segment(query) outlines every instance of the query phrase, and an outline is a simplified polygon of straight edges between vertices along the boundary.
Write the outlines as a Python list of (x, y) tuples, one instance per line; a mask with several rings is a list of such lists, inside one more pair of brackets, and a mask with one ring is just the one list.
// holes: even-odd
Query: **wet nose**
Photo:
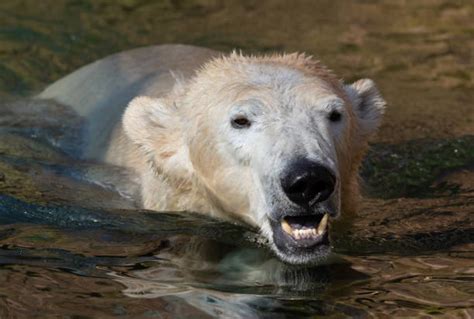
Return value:
[(316, 162), (305, 159), (296, 161), (292, 164), (284, 175), (281, 181), (282, 187), (288, 198), (293, 202), (301, 206), (311, 206), (316, 203), (324, 201), (331, 195), (334, 190), (336, 180), (334, 174), (327, 168)]

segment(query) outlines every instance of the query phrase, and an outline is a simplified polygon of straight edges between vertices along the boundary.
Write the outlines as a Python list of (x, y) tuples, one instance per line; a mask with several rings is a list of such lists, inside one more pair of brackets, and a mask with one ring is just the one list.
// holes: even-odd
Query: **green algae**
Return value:
[(437, 190), (432, 185), (442, 173), (453, 169), (460, 168), (474, 163), (474, 136), (465, 136), (460, 138), (445, 140), (416, 140), (396, 145), (373, 145), (363, 165), (362, 174), (366, 182), (367, 192), (370, 196), (385, 198), (430, 196)]

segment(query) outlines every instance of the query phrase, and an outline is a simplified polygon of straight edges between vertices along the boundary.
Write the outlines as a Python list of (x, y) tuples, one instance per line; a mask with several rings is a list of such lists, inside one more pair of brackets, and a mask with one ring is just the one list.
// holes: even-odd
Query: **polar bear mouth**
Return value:
[(302, 216), (287, 216), (282, 218), (280, 224), (284, 234), (300, 247), (309, 247), (321, 243), (327, 242), (329, 214), (325, 213), (325, 214)]
[(330, 213), (323, 214), (304, 214), (297, 216), (284, 216), (279, 221), (275, 220), (271, 220), (273, 232), (273, 238), (274, 250), (280, 259), (291, 264), (305, 265), (314, 264), (324, 260), (329, 254), (331, 250), (329, 243), (329, 229)]
[(281, 226), (284, 232), (289, 235), (295, 240), (299, 241), (304, 240), (316, 240), (323, 237), (327, 233), (328, 229), (328, 224), (329, 216), (327, 213), (323, 215), (311, 216), (292, 217), (294, 216), (284, 217), (281, 221)]

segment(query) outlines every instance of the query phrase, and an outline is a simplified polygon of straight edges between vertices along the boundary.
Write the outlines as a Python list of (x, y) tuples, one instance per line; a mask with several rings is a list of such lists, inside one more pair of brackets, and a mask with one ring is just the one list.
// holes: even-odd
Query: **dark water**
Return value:
[[(0, 318), (208, 318), (389, 317), (474, 318), (474, 6), (472, 1), (220, 1), (216, 0), (170, 1), (123, 0), (117, 1), (32, 1), (0, 1)], [(28, 97), (80, 66), (112, 53), (139, 46), (164, 43), (188, 43), (226, 51), (239, 47), (248, 52), (303, 51), (316, 55), (348, 81), (362, 77), (374, 78), (390, 105), (380, 132), (363, 166), (366, 195), (358, 217), (332, 225), (336, 254), (330, 264), (311, 269), (290, 268), (278, 262), (265, 250), (254, 230), (189, 214), (153, 214), (138, 210), (124, 192), (129, 186), (116, 182), (127, 178), (127, 172), (106, 165), (74, 161), (74, 139), (81, 121), (64, 106), (30, 101)]]

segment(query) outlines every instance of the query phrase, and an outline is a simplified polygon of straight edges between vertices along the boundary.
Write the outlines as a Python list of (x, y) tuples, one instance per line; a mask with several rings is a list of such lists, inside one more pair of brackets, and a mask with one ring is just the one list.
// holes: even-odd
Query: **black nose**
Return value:
[(295, 162), (288, 168), (281, 181), (283, 189), (289, 199), (296, 204), (303, 206), (311, 206), (316, 203), (324, 201), (331, 195), (334, 190), (336, 179), (329, 169), (315, 162), (306, 159), (302, 159)]

